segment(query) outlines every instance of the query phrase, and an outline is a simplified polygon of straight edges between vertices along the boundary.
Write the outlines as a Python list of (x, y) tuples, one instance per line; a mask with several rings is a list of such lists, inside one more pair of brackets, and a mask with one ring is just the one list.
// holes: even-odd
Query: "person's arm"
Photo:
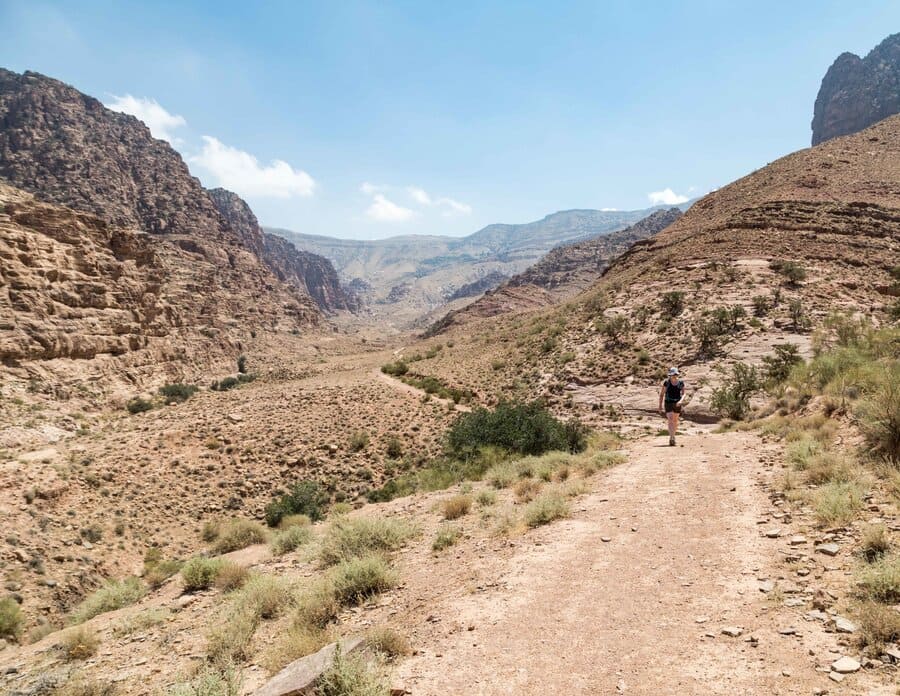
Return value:
[(686, 384), (682, 386), (681, 393), (680, 397), (677, 403), (682, 406), (687, 394), (687, 389)]
[(665, 383), (660, 389), (658, 410), (663, 412), (663, 401), (666, 390), (666, 388)]

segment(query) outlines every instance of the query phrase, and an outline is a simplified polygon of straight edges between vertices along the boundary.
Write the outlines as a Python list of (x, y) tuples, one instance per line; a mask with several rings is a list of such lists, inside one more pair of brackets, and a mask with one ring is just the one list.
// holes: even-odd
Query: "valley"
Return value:
[[(48, 76), (0, 69), (0, 689), (11, 696), (422, 696), (450, 694), (896, 694), (900, 663), (900, 112), (842, 112), (854, 88), (889, 106), (897, 34), (863, 60), (845, 53), (826, 75), (814, 110), (813, 147), (791, 152), (697, 199), (635, 210), (563, 210), (526, 225), (490, 225), (468, 236), (406, 235), (366, 243), (264, 227), (242, 195), (194, 178), (197, 156), (184, 156), (142, 122)], [(688, 384), (677, 431), (667, 431), (660, 387), (672, 375)], [(270, 184), (286, 167), (296, 187), (299, 173), (281, 161), (263, 169)]]

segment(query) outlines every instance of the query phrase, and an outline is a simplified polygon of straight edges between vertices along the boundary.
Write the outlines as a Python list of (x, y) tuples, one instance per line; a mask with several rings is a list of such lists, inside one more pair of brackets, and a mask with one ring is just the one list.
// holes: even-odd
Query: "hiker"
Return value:
[(675, 435), (677, 431), (679, 418), (685, 393), (685, 384), (679, 377), (679, 371), (675, 366), (668, 370), (668, 376), (661, 388), (659, 396), (659, 411), (666, 416), (668, 422), (669, 446), (675, 446)]

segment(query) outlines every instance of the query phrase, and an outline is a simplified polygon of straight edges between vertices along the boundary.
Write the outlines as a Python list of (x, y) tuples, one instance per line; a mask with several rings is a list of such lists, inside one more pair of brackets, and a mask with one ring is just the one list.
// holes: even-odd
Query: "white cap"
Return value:
[(679, 374), (679, 371), (677, 367), (671, 367), (668, 372), (669, 377), (670, 376)]

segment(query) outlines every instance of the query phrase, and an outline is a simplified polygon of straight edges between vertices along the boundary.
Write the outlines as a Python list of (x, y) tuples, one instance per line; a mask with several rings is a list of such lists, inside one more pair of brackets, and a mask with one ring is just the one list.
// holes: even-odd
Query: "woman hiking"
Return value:
[(669, 446), (675, 446), (675, 435), (677, 431), (679, 418), (685, 393), (685, 385), (679, 376), (679, 371), (675, 366), (668, 370), (668, 376), (662, 385), (659, 396), (659, 411), (666, 416), (668, 422)]

